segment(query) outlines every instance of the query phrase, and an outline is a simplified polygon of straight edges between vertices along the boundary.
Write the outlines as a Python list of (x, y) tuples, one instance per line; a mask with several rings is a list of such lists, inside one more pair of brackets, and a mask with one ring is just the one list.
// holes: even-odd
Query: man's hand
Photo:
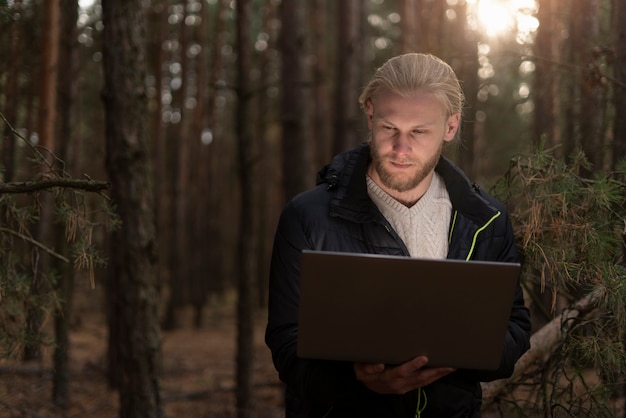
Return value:
[(387, 367), (383, 364), (355, 363), (354, 368), (357, 380), (361, 381), (366, 387), (375, 392), (382, 394), (404, 394), (412, 390), (426, 386), (456, 370), (452, 368), (422, 368), (428, 363), (428, 357), (421, 356), (395, 367)]

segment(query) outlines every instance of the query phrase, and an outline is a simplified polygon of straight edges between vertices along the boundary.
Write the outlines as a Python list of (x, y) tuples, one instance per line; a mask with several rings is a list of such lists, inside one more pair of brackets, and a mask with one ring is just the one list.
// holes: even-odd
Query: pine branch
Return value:
[(603, 295), (604, 294), (601, 288), (597, 288), (588, 294), (573, 305), (570, 309), (564, 310), (561, 314), (537, 331), (531, 337), (531, 348), (517, 362), (512, 376), (508, 379), (502, 379), (487, 383), (482, 384), (484, 406), (488, 406), (495, 401), (514, 383), (519, 383), (515, 381), (522, 377), (534, 367), (544, 362), (558, 345), (562, 338), (563, 334), (569, 330), (576, 318), (584, 316), (592, 310)]
[(6, 194), (29, 193), (58, 187), (67, 188), (79, 189), (91, 192), (99, 192), (110, 188), (110, 184), (106, 182), (102, 182), (93, 180), (67, 179), (60, 178), (56, 179), (39, 181), (20, 182), (0, 183), (0, 194)]
[[(21, 139), (25, 145), (29, 147), (39, 158), (41, 162), (48, 166), (49, 169), (52, 169), (52, 165), (44, 155), (39, 151), (38, 147), (36, 147), (15, 129), (2, 112), (0, 112), (0, 117), (8, 127), (12, 134)], [(45, 150), (52, 155), (49, 150), (45, 149), (46, 148), (40, 147)]]
[(25, 235), (19, 233), (8, 228), (0, 227), (0, 232), (10, 234), (19, 237), (19, 238), (32, 244), (43, 250), (53, 256), (64, 262), (69, 263), (70, 260), (66, 257), (62, 255), (47, 247), (38, 241), (32, 238)]
[[(50, 180), (23, 182), (0, 183), (0, 194), (8, 194), (27, 193), (59, 187), (66, 188), (80, 189), (91, 192), (98, 192), (110, 188), (109, 183), (95, 181), (91, 179), (83, 180), (60, 177), (56, 177)], [(63, 163), (48, 150), (44, 148), (34, 146), (16, 130), (6, 118), (2, 112), (0, 112), (0, 118), (7, 126), (12, 134), (19, 138), (37, 155), (39, 160), (46, 165), (52, 172), (53, 168), (49, 160), (40, 152), (38, 148), (44, 149), (50, 155), (53, 160), (58, 160), (63, 166)]]

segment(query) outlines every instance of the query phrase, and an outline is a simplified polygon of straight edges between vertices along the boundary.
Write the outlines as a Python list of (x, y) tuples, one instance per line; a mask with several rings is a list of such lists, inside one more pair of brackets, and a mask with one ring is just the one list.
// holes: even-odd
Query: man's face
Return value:
[(371, 131), (371, 150), (373, 161), (368, 173), (376, 183), (400, 201), (416, 201), (428, 188), (431, 176), (441, 154), (444, 142), (452, 141), (459, 126), (460, 114), (455, 114), (446, 118), (443, 105), (435, 96), (429, 93), (419, 93), (411, 97), (405, 97), (388, 92), (377, 95), (372, 101), (367, 103), (368, 124)]

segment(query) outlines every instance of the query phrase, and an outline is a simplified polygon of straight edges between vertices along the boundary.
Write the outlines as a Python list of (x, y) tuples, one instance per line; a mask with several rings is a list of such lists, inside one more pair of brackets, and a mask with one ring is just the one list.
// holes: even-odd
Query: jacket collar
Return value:
[(382, 216), (369, 197), (366, 182), (366, 173), (370, 160), (369, 147), (365, 142), (355, 148), (337, 155), (330, 164), (320, 170), (317, 177), (317, 184), (326, 183), (329, 191), (334, 190), (335, 192), (330, 202), (330, 215), (339, 216), (358, 222), (366, 222), (381, 218)]
[(491, 220), (499, 211), (492, 203), (486, 195), (477, 184), (472, 183), (462, 170), (446, 158), (442, 156), (435, 170), (443, 179), (445, 183), (454, 209), (479, 225), (483, 225)]
[[(316, 184), (327, 184), (327, 189), (336, 191), (330, 202), (331, 215), (342, 216), (355, 221), (365, 222), (377, 219), (382, 216), (368, 196), (365, 177), (368, 165), (371, 160), (369, 146), (365, 142), (355, 148), (337, 155), (330, 163), (318, 172)], [(442, 155), (435, 169), (445, 182), (454, 210), (458, 211), (468, 218), (481, 225), (493, 217), (498, 211), (482, 194), (478, 186), (471, 183), (465, 174), (459, 168)]]

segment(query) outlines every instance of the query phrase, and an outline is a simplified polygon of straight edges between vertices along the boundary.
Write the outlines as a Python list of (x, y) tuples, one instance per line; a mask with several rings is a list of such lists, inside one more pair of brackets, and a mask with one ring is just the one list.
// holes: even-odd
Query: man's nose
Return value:
[(409, 133), (403, 133), (401, 132), (397, 134), (393, 148), (395, 152), (400, 153), (406, 153), (410, 152), (411, 148), (411, 144), (410, 143), (411, 139)]

